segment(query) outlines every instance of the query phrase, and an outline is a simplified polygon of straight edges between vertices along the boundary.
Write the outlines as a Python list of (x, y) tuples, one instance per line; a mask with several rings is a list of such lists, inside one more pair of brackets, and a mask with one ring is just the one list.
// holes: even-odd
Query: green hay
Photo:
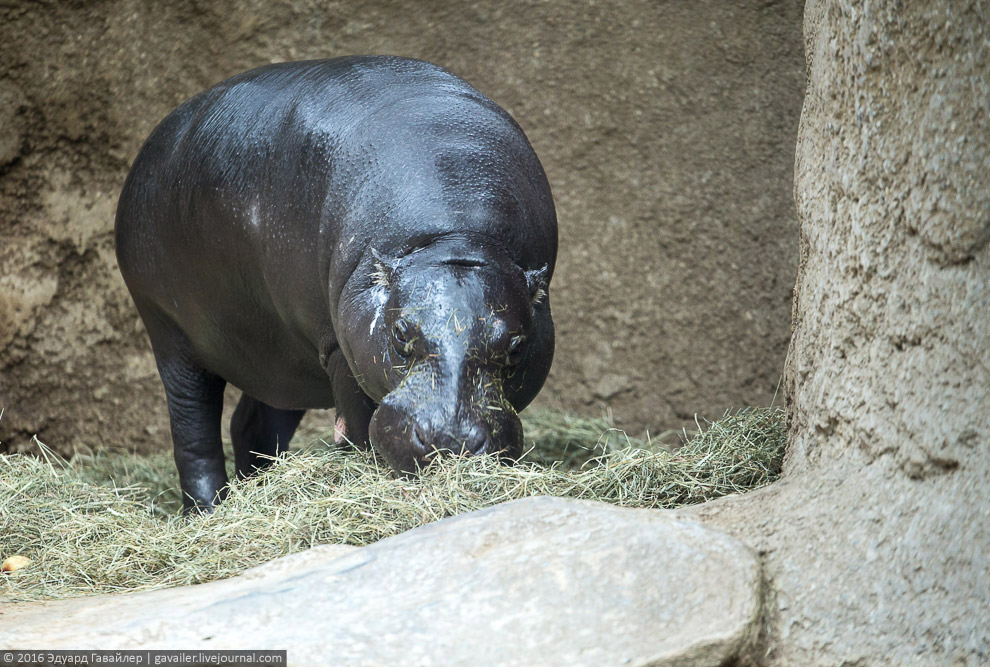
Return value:
[(764, 486), (779, 476), (785, 441), (783, 412), (773, 408), (745, 410), (708, 424), (674, 453), (611, 428), (606, 419), (592, 420), (541, 411), (524, 417), (527, 439), (534, 447), (517, 466), (500, 465), (493, 457), (440, 457), (416, 479), (394, 479), (372, 454), (334, 449), (320, 443), (288, 456), (259, 477), (233, 484), (228, 498), (213, 515), (184, 518), (175, 514), (180, 503), (170, 454), (141, 457), (102, 454), (76, 458), (68, 464), (47, 453), (45, 458), (16, 455), (0, 456), (0, 559), (18, 553), (34, 560), (27, 568), (0, 577), (7, 600), (35, 600), (154, 589), (205, 582), (230, 576), (268, 560), (323, 543), (364, 545), (443, 518), (527, 496), (549, 495), (602, 501), (629, 507), (674, 508)]

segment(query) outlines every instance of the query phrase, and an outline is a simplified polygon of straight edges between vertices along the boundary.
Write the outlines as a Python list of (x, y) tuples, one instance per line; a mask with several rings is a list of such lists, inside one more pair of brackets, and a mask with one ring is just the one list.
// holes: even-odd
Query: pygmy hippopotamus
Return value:
[(237, 474), (248, 476), (285, 449), (306, 409), (337, 409), (336, 441), (375, 449), (396, 472), (413, 472), (438, 452), (521, 454), (522, 428), (517, 415), (540, 391), (552, 363), (554, 334), (548, 290), (557, 250), (556, 216), (547, 178), (529, 141), (509, 114), (466, 82), (435, 64), (395, 57), (350, 57), (269, 65), (232, 77), (181, 104), (152, 132), (137, 157), (123, 187), (116, 214), (115, 235), (118, 265), (148, 332), (167, 399), (175, 457), (187, 509), (209, 510), (221, 499), (227, 483), (220, 434), (223, 391), (228, 382), (244, 391), (230, 422)]

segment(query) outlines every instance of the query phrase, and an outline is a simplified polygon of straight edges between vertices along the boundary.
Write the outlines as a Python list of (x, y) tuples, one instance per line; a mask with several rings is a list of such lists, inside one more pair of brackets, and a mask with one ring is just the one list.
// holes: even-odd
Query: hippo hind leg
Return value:
[(236, 471), (239, 478), (248, 477), (271, 464), (273, 458), (285, 452), (292, 437), (306, 410), (290, 410), (275, 408), (243, 393), (231, 418), (231, 438), (234, 450)]
[(201, 367), (197, 362), (185, 334), (164, 316), (159, 316), (156, 309), (139, 304), (138, 308), (148, 330), (158, 369), (166, 394), (175, 459), (183, 498), (184, 513), (195, 511), (210, 511), (223, 497), (228, 480), (225, 468), (220, 429), (225, 380)]

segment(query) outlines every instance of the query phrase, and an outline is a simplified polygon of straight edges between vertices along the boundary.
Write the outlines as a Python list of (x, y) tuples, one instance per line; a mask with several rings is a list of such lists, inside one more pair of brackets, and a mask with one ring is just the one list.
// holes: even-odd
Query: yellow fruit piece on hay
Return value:
[(0, 564), (0, 571), (5, 572), (11, 572), (25, 567), (33, 561), (25, 556), (16, 555), (8, 558)]

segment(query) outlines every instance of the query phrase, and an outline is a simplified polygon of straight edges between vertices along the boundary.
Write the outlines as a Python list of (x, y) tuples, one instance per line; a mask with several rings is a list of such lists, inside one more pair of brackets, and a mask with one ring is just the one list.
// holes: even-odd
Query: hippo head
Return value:
[(509, 458), (519, 457), (522, 449), (522, 427), (517, 413), (531, 401), (545, 381), (553, 355), (553, 330), (547, 291), (549, 266), (522, 269), (500, 248), (459, 239), (446, 239), (417, 249), (397, 259), (376, 254), (371, 278), (374, 310), (366, 339), (351, 343), (362, 388), (379, 404), (368, 427), (371, 443), (396, 472), (413, 472), (439, 453), (467, 454), (500, 453)]

